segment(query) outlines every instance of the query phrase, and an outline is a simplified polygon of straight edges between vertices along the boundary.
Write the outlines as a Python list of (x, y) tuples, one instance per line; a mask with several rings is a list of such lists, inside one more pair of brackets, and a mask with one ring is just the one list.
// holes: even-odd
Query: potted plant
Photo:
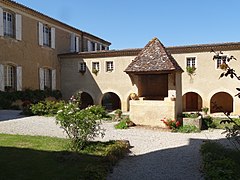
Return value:
[(194, 67), (189, 66), (185, 68), (187, 69), (186, 70), (189, 76), (195, 75), (196, 68)]
[(92, 73), (96, 75), (97, 77), (97, 75), (99, 71), (99, 70), (94, 68), (92, 71)]
[(202, 110), (203, 111), (206, 116), (209, 110), (209, 108), (207, 107), (203, 107)]
[(122, 112), (121, 109), (117, 109), (114, 113), (115, 115), (115, 119), (121, 119)]

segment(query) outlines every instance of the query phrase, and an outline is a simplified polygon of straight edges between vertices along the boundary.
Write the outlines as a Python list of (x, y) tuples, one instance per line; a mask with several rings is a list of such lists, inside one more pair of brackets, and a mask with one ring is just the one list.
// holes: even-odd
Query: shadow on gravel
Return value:
[(0, 110), (0, 122), (2, 121), (6, 121), (22, 118), (26, 116), (22, 115), (21, 116), (21, 112), (23, 111), (19, 110)]
[[(108, 175), (108, 180), (112, 180), (116, 179), (121, 180), (121, 179), (128, 180), (133, 180), (137, 179), (146, 180), (152, 179), (150, 180), (179, 180), (184, 179), (182, 180), (205, 179), (201, 173), (201, 158), (199, 150), (202, 143), (207, 140), (203, 139), (190, 139), (189, 145), (166, 149), (145, 154), (136, 156), (131, 156), (127, 157), (120, 162), (114, 169), (113, 173)], [(229, 144), (228, 139), (216, 140), (225, 144)]]

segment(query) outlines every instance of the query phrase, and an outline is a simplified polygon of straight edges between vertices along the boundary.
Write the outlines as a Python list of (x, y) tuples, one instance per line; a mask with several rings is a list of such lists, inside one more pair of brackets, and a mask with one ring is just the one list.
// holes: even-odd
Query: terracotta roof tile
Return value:
[(172, 71), (182, 71), (181, 67), (178, 64), (172, 56), (166, 50), (162, 43), (156, 38), (154, 38), (142, 49), (138, 55), (129, 65), (124, 72), (128, 73), (153, 72)]

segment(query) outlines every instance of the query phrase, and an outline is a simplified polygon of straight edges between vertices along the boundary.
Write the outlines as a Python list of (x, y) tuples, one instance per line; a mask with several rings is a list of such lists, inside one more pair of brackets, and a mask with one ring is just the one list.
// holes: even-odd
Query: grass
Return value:
[(50, 137), (17, 135), (0, 134), (0, 177), (5, 177), (8, 179), (106, 179), (107, 174), (115, 163), (126, 153), (127, 148), (126, 144), (118, 141), (100, 142), (90, 142), (85, 149), (78, 153), (73, 152), (68, 149), (69, 140), (65, 139), (55, 138)]
[(240, 179), (240, 152), (235, 150), (224, 148), (221, 144), (214, 142), (207, 142), (201, 146), (201, 152), (203, 160), (203, 169), (205, 176), (206, 179), (214, 179), (223, 180), (227, 179), (236, 180)]
[[(233, 123), (227, 124), (229, 123), (223, 124), (225, 123), (220, 124), (221, 121), (223, 120), (227, 120), (227, 117), (223, 118), (221, 118), (213, 117), (213, 125), (214, 125), (216, 129), (225, 129), (225, 127), (227, 127), (231, 128), (233, 125)], [(240, 124), (240, 119), (238, 118), (234, 118), (236, 119), (232, 119), (236, 122), (238, 123), (236, 124)]]

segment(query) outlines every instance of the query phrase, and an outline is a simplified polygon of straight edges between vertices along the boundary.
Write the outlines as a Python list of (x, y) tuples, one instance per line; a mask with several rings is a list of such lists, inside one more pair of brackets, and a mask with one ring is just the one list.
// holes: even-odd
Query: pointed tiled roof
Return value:
[(144, 73), (153, 72), (158, 73), (156, 72), (173, 71), (182, 71), (181, 67), (178, 64), (175, 60), (166, 50), (162, 43), (156, 38), (154, 38), (146, 45), (138, 55), (129, 65), (124, 72), (129, 73)]

